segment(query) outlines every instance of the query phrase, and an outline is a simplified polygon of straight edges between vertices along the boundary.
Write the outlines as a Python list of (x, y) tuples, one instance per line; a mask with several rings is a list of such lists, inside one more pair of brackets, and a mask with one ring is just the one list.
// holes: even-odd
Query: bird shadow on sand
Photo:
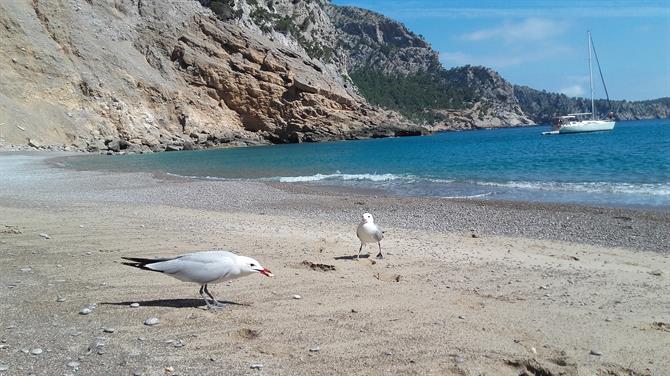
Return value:
[[(132, 303), (139, 303), (140, 307), (159, 307), (182, 308), (195, 308), (205, 306), (203, 299), (160, 299), (158, 300), (137, 301), (117, 302), (102, 302), (101, 305), (107, 305), (128, 306)], [(223, 304), (230, 305), (246, 306), (249, 304), (240, 303), (229, 301), (219, 301)]]
[[(339, 256), (333, 258), (336, 260), (356, 260), (358, 256), (354, 255), (347, 255), (345, 256)], [(360, 255), (361, 260), (362, 259), (366, 259), (370, 257), (370, 255), (368, 254), (364, 254)]]

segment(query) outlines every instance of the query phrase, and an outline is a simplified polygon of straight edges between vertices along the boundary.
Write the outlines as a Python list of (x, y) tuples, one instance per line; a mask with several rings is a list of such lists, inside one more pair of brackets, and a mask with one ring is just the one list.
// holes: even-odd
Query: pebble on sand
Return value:
[(75, 361), (70, 361), (72, 362), (67, 363), (67, 367), (76, 369), (77, 368), (80, 366), (80, 363)]
[(108, 333), (114, 333), (116, 329), (112, 328), (105, 327), (104, 329), (103, 327), (103, 332)]
[(36, 349), (32, 349), (30, 353), (33, 355), (39, 355), (43, 353), (43, 350), (40, 348), (34, 348)]
[(296, 294), (292, 296), (292, 298), (298, 300), (302, 298), (301, 295), (298, 295)]
[(261, 364), (251, 364), (250, 368), (253, 369), (261, 370), (263, 367), (263, 365)]
[(151, 326), (159, 324), (160, 320), (159, 319), (155, 317), (151, 317), (144, 321), (144, 324), (148, 326)]
[(136, 308), (140, 307), (140, 304), (136, 302), (132, 303), (129, 306), (132, 308)]
[(7, 371), (9, 370), (9, 365), (4, 364), (0, 364), (0, 372)]
[(593, 355), (598, 356), (602, 356), (603, 354), (602, 352), (596, 349), (591, 349), (590, 354)]
[(40, 233), (39, 236), (45, 239), (50, 239), (50, 236), (48, 234), (44, 233)]
[(320, 347), (318, 346), (316, 346), (311, 348), (310, 347), (309, 352), (318, 352), (320, 351)]
[(82, 308), (79, 312), (80, 315), (87, 315), (93, 312), (92, 311), (90, 308)]

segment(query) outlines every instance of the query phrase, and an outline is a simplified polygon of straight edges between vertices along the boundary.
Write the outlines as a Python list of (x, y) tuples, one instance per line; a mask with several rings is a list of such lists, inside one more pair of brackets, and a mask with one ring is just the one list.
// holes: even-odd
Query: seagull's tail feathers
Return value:
[(140, 269), (159, 272), (164, 272), (164, 270), (149, 267), (153, 264), (172, 260), (175, 258), (159, 258), (151, 259), (141, 258), (125, 257), (121, 257), (122, 259), (127, 260), (132, 262), (122, 262), (123, 266), (124, 265), (135, 267)]

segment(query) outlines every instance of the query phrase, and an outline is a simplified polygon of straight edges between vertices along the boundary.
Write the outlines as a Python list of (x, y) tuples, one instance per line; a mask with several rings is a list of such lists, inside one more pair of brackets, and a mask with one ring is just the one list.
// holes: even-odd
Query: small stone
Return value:
[(613, 320), (610, 318), (606, 318), (605, 320), (606, 322), (610, 322)]
[(316, 346), (311, 348), (310, 347), (309, 352), (318, 352), (320, 351), (320, 347), (318, 346)]
[(25, 273), (33, 271), (32, 270), (32, 268), (30, 267), (24, 267), (26, 268), (21, 268), (20, 271)]
[(33, 349), (29, 352), (33, 355), (39, 355), (43, 353), (43, 350), (40, 348), (37, 348)]
[(72, 362), (67, 363), (67, 367), (76, 369), (77, 368), (80, 366), (80, 363), (75, 361), (70, 361)]
[(539, 289), (546, 290), (548, 287), (544, 285), (543, 285), (539, 287)]
[(169, 366), (171, 367), (166, 367), (164, 368), (165, 372), (170, 372), (168, 373), (174, 372), (174, 367)]
[(45, 239), (50, 239), (50, 236), (48, 234), (44, 233), (40, 233), (39, 236)]
[(455, 363), (460, 364), (465, 362), (464, 358), (460, 356), (455, 356), (453, 359)]
[(177, 340), (172, 342), (173, 347), (178, 348), (184, 347), (185, 345), (185, 343), (181, 340)]
[(93, 312), (92, 311), (90, 308), (84, 308), (79, 311), (80, 316), (81, 315), (87, 315)]
[(602, 356), (603, 354), (602, 352), (596, 349), (591, 349), (590, 354), (593, 355), (598, 356)]
[(530, 350), (533, 354), (537, 354), (537, 351), (535, 347), (531, 347)]
[(465, 316), (461, 315), (459, 315), (458, 318), (462, 320), (465, 320), (467, 318)]
[(131, 303), (130, 306), (132, 308), (136, 308), (140, 307), (140, 304), (135, 302), (133, 303)]
[(160, 320), (159, 319), (155, 317), (151, 317), (144, 321), (144, 324), (148, 326), (151, 326), (159, 324)]
[(261, 370), (263, 367), (263, 365), (261, 364), (251, 364), (250, 368), (253, 369)]
[(301, 296), (296, 294), (297, 295), (293, 295), (292, 298), (298, 300), (302, 298)]
[(103, 328), (103, 332), (108, 333), (114, 333), (115, 331), (115, 329), (113, 328)]
[(394, 354), (391, 352), (387, 351), (383, 353), (385, 354), (384, 355), (388, 356), (392, 356)]
[(5, 364), (1, 364), (0, 362), (0, 372), (7, 371), (9, 370), (9, 365)]
[(56, 302), (65, 302), (66, 300), (66, 299), (62, 297), (58, 297), (56, 300)]

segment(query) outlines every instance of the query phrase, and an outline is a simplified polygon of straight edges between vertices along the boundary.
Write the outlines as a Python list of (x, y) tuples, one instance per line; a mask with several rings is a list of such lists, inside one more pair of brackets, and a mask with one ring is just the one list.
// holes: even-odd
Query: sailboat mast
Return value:
[(592, 58), (591, 35), (590, 31), (587, 31), (588, 37), (589, 62), (589, 70), (590, 82), (591, 100), (591, 104), (592, 110), (591, 108), (592, 119), (594, 120), (596, 119), (595, 115), (594, 94), (593, 82), (592, 73)]

